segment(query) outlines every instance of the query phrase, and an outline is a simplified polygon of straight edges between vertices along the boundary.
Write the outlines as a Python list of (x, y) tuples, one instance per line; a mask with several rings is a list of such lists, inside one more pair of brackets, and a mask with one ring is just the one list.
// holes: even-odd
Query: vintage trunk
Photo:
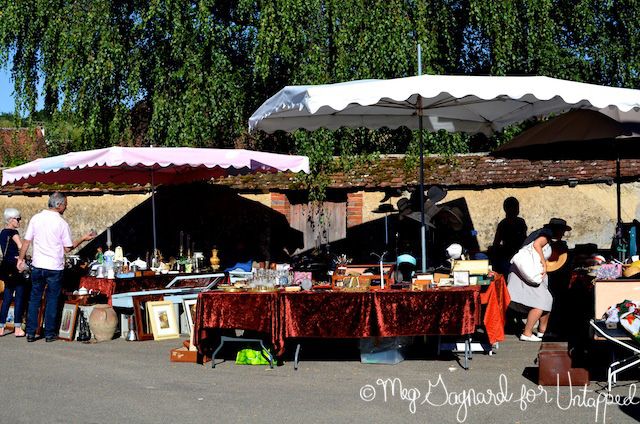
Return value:
[(542, 342), (538, 356), (539, 373), (538, 384), (545, 386), (581, 386), (590, 383), (588, 369), (582, 368), (574, 368), (567, 342)]

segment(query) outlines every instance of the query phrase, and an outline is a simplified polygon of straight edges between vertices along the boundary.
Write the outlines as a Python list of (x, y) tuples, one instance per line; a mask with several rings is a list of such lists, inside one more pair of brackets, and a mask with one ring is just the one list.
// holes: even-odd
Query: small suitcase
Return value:
[(542, 342), (538, 356), (538, 363), (539, 369), (538, 384), (544, 386), (582, 386), (590, 383), (588, 370), (584, 368), (574, 368), (572, 359), (570, 355), (567, 342)]

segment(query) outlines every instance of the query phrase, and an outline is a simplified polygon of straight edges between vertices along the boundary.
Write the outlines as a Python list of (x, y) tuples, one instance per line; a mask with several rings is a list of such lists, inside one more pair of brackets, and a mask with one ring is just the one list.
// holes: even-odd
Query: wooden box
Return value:
[[(353, 277), (357, 277), (358, 281), (357, 285), (360, 287), (365, 288), (369, 287), (371, 280), (380, 280), (379, 268), (379, 264), (351, 265), (342, 268), (345, 274), (339, 274), (336, 272), (332, 275), (331, 282), (331, 289), (341, 289), (344, 285), (344, 280)], [(389, 288), (393, 282), (392, 273), (393, 264), (383, 264), (383, 269), (385, 284), (385, 288)], [(364, 271), (371, 268), (375, 268), (376, 272), (371, 275), (361, 275)]]
[(203, 363), (210, 362), (211, 358), (207, 356), (202, 357), (197, 351), (191, 351), (184, 347), (179, 347), (181, 348), (171, 349), (170, 354), (170, 361), (173, 362)]
[(556, 342), (554, 343), (542, 342), (538, 356), (538, 363), (539, 369), (538, 384), (544, 386), (566, 386), (570, 385), (574, 387), (582, 386), (590, 382), (588, 370), (583, 368), (573, 368), (573, 362), (568, 349), (568, 343), (564, 342)]
[(453, 262), (452, 273), (456, 271), (468, 271), (470, 275), (487, 275), (490, 271), (489, 260), (457, 260)]

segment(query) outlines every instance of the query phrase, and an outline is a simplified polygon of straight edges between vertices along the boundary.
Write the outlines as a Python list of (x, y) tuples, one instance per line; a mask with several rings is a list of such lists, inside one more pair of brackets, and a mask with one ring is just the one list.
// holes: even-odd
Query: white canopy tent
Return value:
[[(343, 127), (365, 127), (370, 129), (407, 127), (411, 129), (444, 130), (451, 132), (482, 133), (490, 135), (510, 125), (535, 117), (577, 109), (597, 110), (610, 116), (629, 115), (640, 115), (640, 90), (609, 87), (538, 76), (470, 76), (422, 75), (388, 80), (363, 80), (315, 86), (287, 86), (263, 103), (249, 119), (249, 131), (262, 130), (270, 133), (278, 130), (291, 131), (298, 129), (314, 130), (319, 128), (336, 129)], [(422, 233), (422, 270), (426, 267), (425, 226), (423, 218)], [(421, 177), (420, 192), (424, 193), (423, 180), (423, 162), (421, 157)]]

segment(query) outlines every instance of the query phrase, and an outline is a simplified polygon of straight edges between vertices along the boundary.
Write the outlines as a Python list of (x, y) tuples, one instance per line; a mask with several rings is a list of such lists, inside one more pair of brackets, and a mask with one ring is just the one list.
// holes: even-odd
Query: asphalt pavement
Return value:
[(182, 340), (127, 342), (122, 339), (93, 344), (59, 341), (47, 344), (43, 339), (32, 344), (8, 334), (0, 339), (3, 406), (0, 410), (0, 423), (278, 423), (293, 422), (316, 423), (457, 423), (556, 423), (613, 423), (636, 422), (640, 416), (640, 394), (636, 394), (637, 374), (621, 375), (623, 381), (612, 391), (618, 398), (608, 396), (603, 382), (593, 381), (589, 387), (538, 387), (535, 381), (535, 361), (539, 344), (519, 341), (510, 334), (494, 355), (474, 353), (469, 370), (464, 370), (453, 356), (436, 357), (431, 354), (421, 357), (421, 350), (429, 351), (429, 345), (414, 347), (411, 358), (395, 365), (360, 364), (356, 348), (339, 352), (345, 345), (325, 343), (303, 343), (300, 367), (296, 372), (288, 355), (284, 364), (276, 367), (237, 365), (232, 360), (233, 344), (226, 351), (227, 360), (216, 366), (169, 362), (170, 349), (180, 346)]

